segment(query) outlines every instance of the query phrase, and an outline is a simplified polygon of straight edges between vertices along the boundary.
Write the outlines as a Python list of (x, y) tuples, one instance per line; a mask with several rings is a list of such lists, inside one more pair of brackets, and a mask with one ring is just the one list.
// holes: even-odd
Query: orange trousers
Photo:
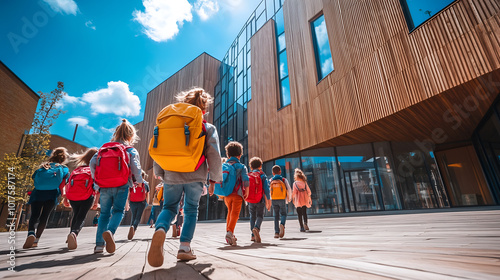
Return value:
[(230, 232), (234, 233), (234, 229), (239, 218), (240, 210), (241, 212), (241, 207), (243, 202), (243, 198), (240, 195), (236, 194), (232, 194), (224, 198), (225, 203), (228, 209), (228, 212), (226, 220), (226, 231), (230, 231)]

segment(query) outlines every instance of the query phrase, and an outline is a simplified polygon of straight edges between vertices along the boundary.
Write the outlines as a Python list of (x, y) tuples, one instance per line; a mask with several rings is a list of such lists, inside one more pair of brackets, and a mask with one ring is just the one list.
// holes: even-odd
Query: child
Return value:
[(262, 160), (256, 156), (250, 159), (249, 165), (252, 172), (248, 173), (248, 176), (250, 180), (250, 185), (245, 195), (245, 200), (248, 202), (250, 215), (250, 228), (252, 232), (251, 242), (261, 243), (260, 230), (264, 215), (264, 206), (270, 211), (270, 191), (266, 175), (262, 171)]
[(89, 165), (91, 159), (97, 152), (97, 148), (90, 148), (80, 155), (73, 155), (73, 160), (77, 166), (70, 175), (69, 180), (65, 187), (65, 193), (63, 202), (65, 206), (71, 205), (73, 213), (73, 217), (71, 223), (71, 229), (67, 239), (68, 249), (73, 250), (77, 248), (77, 241), (76, 239), (84, 223), (86, 215), (93, 205), (95, 210), (97, 207), (97, 202), (95, 199), (95, 193), (94, 186)]
[[(171, 223), (177, 214), (180, 200), (184, 191), (184, 224), (180, 238), (180, 246), (176, 258), (185, 262), (196, 258), (190, 245), (196, 226), (199, 202), (208, 173), (210, 174), (210, 187), (213, 193), (214, 182), (222, 182), (222, 170), (217, 130), (214, 125), (204, 122), (203, 117), (209, 105), (213, 102), (213, 98), (201, 88), (194, 88), (188, 91), (180, 93), (176, 97), (179, 103), (168, 106), (162, 110), (178, 109), (183, 108), (194, 114), (199, 123), (190, 122), (191, 127), (185, 121), (180, 130), (178, 136), (161, 137), (165, 133), (162, 125), (169, 125), (182, 121), (173, 116), (172, 120), (180, 121), (168, 122), (169, 118), (158, 124), (150, 146), (150, 155), (154, 155), (155, 144), (161, 147), (163, 141), (177, 141), (176, 137), (182, 139), (177, 149), (182, 150), (186, 141), (185, 148), (196, 142), (199, 138), (204, 139), (204, 145), (200, 147), (205, 151), (192, 172), (169, 171), (177, 168), (168, 168), (164, 169), (159, 165), (174, 164), (181, 162), (168, 153), (165, 157), (166, 161), (160, 162), (154, 161), (154, 171), (156, 175), (164, 178), (164, 203), (162, 211), (157, 219), (155, 232), (153, 236), (148, 254), (148, 263), (155, 268), (163, 265), (164, 255), (163, 245), (166, 235)], [(199, 129), (201, 124), (203, 134), (197, 134), (194, 130)], [(170, 152), (167, 142), (163, 142), (166, 149)], [(196, 137), (189, 137), (192, 132)]]
[(91, 160), (90, 165), (93, 178), (98, 188), (101, 208), (101, 212), (96, 235), (96, 245), (94, 249), (94, 253), (102, 253), (105, 245), (107, 253), (114, 253), (116, 247), (113, 235), (120, 224), (123, 217), (129, 191), (134, 185), (132, 175), (136, 178), (138, 184), (143, 184), (139, 155), (136, 149), (130, 146), (137, 142), (138, 138), (135, 128), (124, 118), (121, 124), (117, 127), (112, 137), (111, 142), (103, 145)]
[[(24, 249), (28, 249), (33, 247), (37, 247), (38, 242), (46, 226), (50, 214), (56, 204), (57, 200), (63, 189), (67, 179), (69, 172), (68, 168), (64, 164), (67, 160), (69, 155), (65, 147), (59, 147), (54, 149), (47, 162), (43, 163), (38, 170), (36, 170), (32, 176), (34, 180), (34, 189), (31, 194), (28, 204), (31, 204), (31, 209), (32, 213), (29, 222), (27, 238), (23, 246)], [(35, 225), (38, 223), (37, 229), (35, 235)]]
[(96, 214), (93, 220), (93, 226), (96, 227), (98, 225), (99, 213), (96, 213)]
[(238, 220), (243, 202), (243, 197), (245, 190), (249, 185), (249, 180), (246, 166), (240, 163), (240, 159), (243, 153), (243, 146), (239, 142), (233, 141), (227, 144), (225, 148), (228, 159), (224, 164), (228, 164), (236, 169), (236, 184), (232, 193), (224, 198), (224, 200), (228, 210), (226, 221), (226, 230), (227, 232), (225, 238), (227, 243), (233, 246), (236, 246), (236, 238), (234, 235), (234, 229)]
[(307, 208), (310, 208), (312, 203), (311, 196), (311, 191), (307, 183), (307, 179), (303, 172), (296, 167), (294, 175), (293, 194), (293, 203), (297, 209), (297, 211), (300, 227), (300, 231), (304, 232), (309, 229), (307, 222)]
[(180, 230), (183, 223), (183, 219), (184, 219), (183, 215), (184, 197), (184, 193), (183, 193), (180, 200), (179, 205), (179, 209), (177, 214), (175, 218), (176, 220), (174, 224), (172, 224), (172, 237), (175, 238), (179, 236), (180, 236)]
[(133, 188), (129, 189), (129, 200), (130, 208), (132, 216), (131, 220), (131, 224), (128, 235), (128, 240), (132, 240), (133, 237), (141, 219), (144, 210), (147, 204), (146, 200), (149, 196), (149, 184), (146, 180), (147, 174), (142, 169), (143, 187), (139, 184), (135, 184)]
[(280, 166), (276, 165), (272, 169), (273, 177), (271, 178), (270, 187), (271, 194), (272, 204), (274, 210), (274, 214), (275, 232), (274, 238), (283, 238), (285, 233), (285, 225), (287, 214), (287, 204), (291, 199), (291, 190), (287, 179), (281, 176), (281, 170)]
[(155, 223), (163, 205), (163, 182), (160, 182), (155, 188), (155, 193), (154, 193), (150, 216), (148, 220), (147, 224), (150, 224), (150, 228), (152, 228)]

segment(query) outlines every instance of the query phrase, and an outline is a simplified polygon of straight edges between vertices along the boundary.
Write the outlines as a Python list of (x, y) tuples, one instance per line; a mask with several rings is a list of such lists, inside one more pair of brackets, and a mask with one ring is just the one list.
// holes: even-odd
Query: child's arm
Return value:
[(160, 177), (162, 181), (164, 177), (164, 171), (154, 160), (153, 162), (153, 169), (155, 176)]
[(271, 199), (270, 194), (270, 188), (269, 183), (265, 174), (263, 174), (262, 173), (261, 178), (263, 184), (263, 188), (265, 196), (266, 199), (269, 200)]
[(95, 196), (94, 197), (93, 206), (92, 204), (91, 210), (97, 210), (100, 196), (100, 192), (96, 192)]
[(140, 158), (138, 153), (136, 149), (134, 148), (130, 148), (126, 150), (129, 154), (130, 158), (130, 168), (131, 174), (135, 177), (136, 181), (136, 183), (140, 184), (143, 183), (142, 172), (141, 166), (140, 163)]
[(206, 125), (207, 130), (206, 155), (209, 168), (209, 177), (212, 182), (222, 182), (222, 162), (220, 154), (219, 145), (219, 140), (218, 134), (216, 128), (212, 125)]
[(286, 201), (289, 202), (292, 200), (292, 191), (289, 184), (288, 180), (285, 177), (284, 180), (285, 178), (285, 183), (287, 190), (287, 196)]

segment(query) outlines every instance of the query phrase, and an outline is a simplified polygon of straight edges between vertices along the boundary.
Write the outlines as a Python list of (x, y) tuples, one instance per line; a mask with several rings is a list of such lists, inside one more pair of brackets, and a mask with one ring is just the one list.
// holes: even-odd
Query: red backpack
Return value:
[(147, 196), (146, 190), (144, 186), (144, 184), (134, 184), (134, 187), (129, 189), (130, 191), (129, 198), (130, 202), (140, 202), (145, 201)]
[(261, 175), (264, 173), (259, 171), (260, 172), (250, 172), (248, 173), (249, 181), (249, 186), (247, 190), (248, 195), (245, 201), (249, 203), (258, 203), (261, 201), (263, 194), (263, 183), (261, 177)]
[(126, 151), (129, 147), (117, 142), (111, 142), (105, 144), (99, 149), (97, 159), (94, 179), (97, 185), (102, 188), (110, 188), (123, 186), (128, 183), (131, 171), (129, 165), (129, 153)]
[(73, 201), (79, 201), (86, 200), (94, 194), (93, 184), (93, 180), (91, 174), (90, 167), (86, 166), (82, 166), (76, 168), (71, 174), (68, 182), (65, 187), (66, 191), (66, 196), (68, 200)]

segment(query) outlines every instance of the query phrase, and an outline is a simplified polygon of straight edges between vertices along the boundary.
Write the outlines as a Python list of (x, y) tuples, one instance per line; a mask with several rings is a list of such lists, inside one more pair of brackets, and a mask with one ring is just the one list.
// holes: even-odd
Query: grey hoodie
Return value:
[(164, 182), (167, 184), (181, 184), (197, 182), (206, 182), (208, 172), (210, 176), (210, 180), (217, 182), (222, 182), (222, 164), (219, 147), (219, 142), (217, 130), (212, 124), (206, 123), (207, 136), (206, 137), (206, 149), (205, 153), (206, 157), (206, 161), (196, 171), (183, 173), (184, 172), (176, 172), (163, 170), (155, 161), (153, 164), (154, 172), (156, 176), (163, 177)]

